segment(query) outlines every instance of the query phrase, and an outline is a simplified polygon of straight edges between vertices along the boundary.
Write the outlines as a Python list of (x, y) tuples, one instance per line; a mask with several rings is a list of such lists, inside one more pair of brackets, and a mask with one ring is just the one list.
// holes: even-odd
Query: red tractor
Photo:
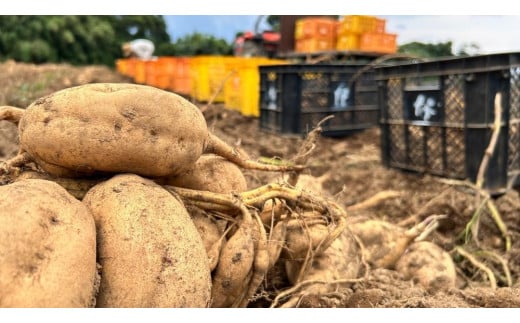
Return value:
[(278, 50), (280, 44), (281, 36), (279, 32), (267, 31), (260, 32), (258, 31), (261, 20), (265, 16), (259, 16), (255, 24), (255, 32), (247, 31), (237, 37), (234, 43), (234, 56), (251, 57), (267, 57), (271, 58), (275, 56)]

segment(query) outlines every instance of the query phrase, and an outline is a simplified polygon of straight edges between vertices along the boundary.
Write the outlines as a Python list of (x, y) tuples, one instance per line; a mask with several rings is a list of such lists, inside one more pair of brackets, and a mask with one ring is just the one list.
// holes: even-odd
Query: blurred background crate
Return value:
[(386, 166), (433, 174), (451, 178), (475, 180), (483, 157), (491, 137), (494, 118), (494, 100), (497, 93), (502, 93), (502, 122), (499, 139), (484, 179), (484, 187), (492, 193), (500, 193), (509, 186), (519, 185), (520, 163), (520, 53), (496, 54), (433, 60), (425, 62), (409, 64), (402, 64), (377, 68), (377, 79), (382, 82), (379, 91), (380, 99), (382, 139), (382, 157)]
[(365, 33), (360, 36), (360, 40), (359, 47), (361, 51), (374, 52), (389, 54), (397, 52), (397, 34), (379, 33)]
[(375, 32), (382, 27), (384, 33), (384, 24), (382, 19), (379, 19), (374, 16), (351, 15), (347, 15), (342, 17), (337, 25), (337, 34), (339, 35), (355, 33), (354, 34), (370, 33)]
[(224, 80), (227, 75), (226, 70), (226, 57), (217, 55), (207, 56), (196, 56), (192, 57), (190, 63), (191, 85), (191, 97), (200, 102), (208, 102), (219, 89), (220, 91), (214, 98), (213, 102), (218, 103), (223, 103), (225, 100), (224, 91), (219, 88), (224, 85)]
[(304, 135), (314, 127), (326, 116), (333, 115), (334, 117), (323, 124), (323, 135), (330, 136), (342, 136), (350, 134), (352, 131), (370, 128), (378, 125), (378, 116), (377, 87), (373, 69), (363, 73), (353, 82), (353, 77), (365, 64), (325, 64), (321, 65), (301, 64), (260, 66), (260, 127), (265, 130), (283, 134), (299, 134)]
[(170, 85), (170, 89), (175, 92), (186, 96), (190, 95), (192, 87), (191, 80), (191, 76), (190, 65), (191, 57), (175, 57), (175, 67), (173, 71)]
[(303, 18), (296, 21), (295, 30), (295, 52), (312, 52), (334, 50), (336, 41), (336, 32), (337, 20), (325, 17), (314, 17), (310, 18)]
[(264, 66), (278, 64), (287, 64), (284, 60), (271, 59), (259, 57), (244, 58), (238, 58), (232, 61), (233, 66), (232, 69), (233, 73), (226, 82), (225, 95), (225, 103), (226, 107), (237, 110), (243, 115), (257, 117), (260, 115), (259, 104), (260, 85), (259, 67)]

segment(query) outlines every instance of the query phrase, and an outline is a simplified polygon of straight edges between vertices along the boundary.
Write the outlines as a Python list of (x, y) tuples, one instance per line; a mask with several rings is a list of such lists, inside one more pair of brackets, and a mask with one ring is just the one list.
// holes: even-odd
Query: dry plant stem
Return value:
[(472, 263), (474, 266), (481, 270), (485, 272), (488, 277), (492, 289), (496, 289), (497, 287), (496, 279), (491, 269), (481, 262), (479, 261), (472, 255), (461, 247), (455, 247), (455, 251)]
[(489, 161), (495, 150), (496, 144), (497, 144), (500, 132), (502, 120), (501, 119), (502, 112), (501, 101), (502, 96), (500, 92), (497, 92), (495, 96), (494, 103), (494, 111), (495, 115), (492, 135), (488, 146), (485, 152), (478, 171), (476, 181), (476, 187), (480, 189), (483, 187), (484, 181), (484, 177), (488, 167)]
[(15, 169), (20, 167), (28, 163), (33, 161), (33, 159), (27, 152), (23, 152), (4, 162), (0, 163), (0, 175), (14, 173)]
[[(326, 117), (319, 121), (316, 127), (309, 133), (304, 141), (301, 146), (296, 156), (294, 156), (291, 160), (294, 164), (305, 165), (309, 158), (311, 153), (315, 148), (320, 135), (322, 131), (321, 125), (326, 121), (334, 117), (332, 115)], [(294, 186), (298, 183), (299, 172), (294, 171), (289, 172), (289, 177), (287, 181), (289, 185)]]
[(443, 199), (447, 193), (452, 191), (454, 189), (451, 187), (449, 187), (442, 192), (434, 197), (421, 207), (421, 209), (411, 216), (397, 223), (399, 226), (406, 227), (414, 223), (418, 222), (425, 211), (429, 209), (432, 205), (438, 201)]
[(208, 144), (206, 148), (205, 153), (213, 153), (225, 158), (239, 166), (245, 169), (253, 169), (257, 170), (278, 172), (295, 171), (301, 171), (306, 167), (299, 165), (275, 165), (262, 163), (255, 161), (249, 159), (248, 157), (241, 153), (241, 151), (232, 147), (213, 134), (209, 134)]
[(467, 244), (469, 241), (469, 235), (471, 234), (473, 239), (477, 244), (478, 245), (477, 233), (480, 216), (489, 197), (486, 197), (484, 201), (482, 201), (478, 207), (473, 214), (473, 215), (469, 222), (466, 224), (465, 229), (463, 232), (464, 236), (464, 242)]
[(3, 120), (11, 122), (17, 125), (25, 111), (25, 109), (9, 106), (0, 106), (0, 120)]
[(350, 79), (349, 86), (349, 88), (351, 88), (353, 84), (362, 74), (371, 69), (388, 60), (395, 59), (407, 59), (424, 60), (424, 59), (413, 55), (396, 53), (398, 54), (389, 54), (378, 58), (369, 63), (362, 68), (357, 71)]
[(492, 202), (491, 199), (487, 200), (487, 206), (490, 212), (491, 216), (495, 222), (502, 235), (505, 239), (505, 250), (506, 252), (510, 251), (512, 246), (511, 237), (505, 224), (502, 219), (498, 210), (493, 202)]
[(170, 186), (164, 186), (168, 191), (176, 193), (183, 199), (203, 209), (209, 206), (209, 210), (213, 209), (212, 204), (225, 206), (231, 209), (242, 208), (246, 205), (261, 208), (266, 201), (273, 198), (280, 198), (294, 202), (300, 207), (309, 210), (313, 210), (322, 213), (326, 213), (330, 214), (331, 222), (335, 222), (335, 226), (316, 252), (320, 252), (328, 247), (341, 233), (346, 226), (346, 212), (336, 203), (332, 201), (327, 201), (320, 197), (311, 195), (301, 190), (285, 187), (279, 184), (274, 183), (262, 186), (256, 189), (240, 193), (236, 195), (228, 194), (222, 194), (204, 191), (200, 191)]
[(510, 250), (512, 244), (510, 235), (508, 231), (507, 227), (503, 221), (498, 210), (491, 199), (489, 198), (489, 194), (483, 190), (476, 187), (476, 185), (466, 180), (462, 181), (461, 180), (445, 179), (439, 178), (437, 180), (445, 184), (455, 186), (462, 186), (467, 187), (475, 191), (482, 197), (486, 200), (487, 205), (492, 217), (505, 240), (505, 247), (506, 251)]
[(285, 243), (287, 231), (287, 226), (288, 222), (287, 219), (284, 219), (275, 224), (271, 225), (271, 229), (269, 233), (267, 249), (269, 254), (269, 266), (268, 270), (272, 268), (278, 260), (281, 253), (283, 247)]
[(412, 237), (417, 241), (424, 240), (429, 234), (435, 230), (438, 225), (438, 221), (447, 217), (446, 215), (431, 215), (421, 222), (413, 227), (407, 230), (405, 234), (410, 237)]
[(209, 101), (208, 100), (207, 104), (200, 108), (201, 112), (205, 112), (213, 103), (218, 95), (221, 93), (224, 88), (224, 86), (228, 79), (238, 71), (234, 70), (227, 74), (220, 84), (218, 88), (213, 94)]
[(400, 197), (404, 194), (401, 192), (390, 190), (386, 190), (388, 191), (382, 191), (377, 193), (371, 197), (363, 201), (347, 207), (347, 211), (354, 211), (368, 208), (373, 207), (384, 201), (388, 199)]
[(495, 252), (482, 250), (478, 252), (478, 256), (479, 255), (483, 257), (491, 259), (497, 262), (502, 266), (505, 276), (505, 280), (508, 287), (512, 287), (512, 280), (510, 271), (506, 260), (504, 259), (499, 255), (495, 253)]

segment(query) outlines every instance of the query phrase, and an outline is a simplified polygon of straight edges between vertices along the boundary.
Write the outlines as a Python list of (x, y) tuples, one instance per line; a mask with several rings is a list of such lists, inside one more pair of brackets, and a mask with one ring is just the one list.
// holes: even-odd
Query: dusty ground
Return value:
[[(472, 236), (464, 240), (463, 232), (477, 210), (480, 203), (474, 191), (466, 186), (447, 182), (440, 178), (385, 168), (381, 163), (379, 150), (380, 134), (376, 127), (342, 138), (331, 138), (321, 137), (310, 161), (307, 174), (317, 177), (322, 184), (322, 188), (346, 208), (384, 191), (395, 191), (399, 195), (382, 201), (375, 206), (358, 211), (349, 211), (349, 220), (364, 219), (383, 219), (409, 228), (431, 214), (445, 214), (448, 218), (441, 221), (439, 229), (427, 238), (450, 253), (457, 267), (457, 287), (448, 291), (429, 292), (406, 279), (398, 271), (383, 269), (370, 269), (362, 281), (339, 288), (334, 293), (317, 297), (309, 296), (300, 300), (299, 307), (424, 307), (432, 308), (447, 307), (463, 308), (470, 307), (520, 307), (520, 198), (518, 188), (493, 199), (512, 243), (510, 250), (505, 250), (505, 239), (487, 211), (480, 213), (478, 230), (474, 227)], [(37, 98), (63, 88), (80, 84), (96, 82), (132, 82), (106, 67), (89, 67), (79, 68), (66, 65), (49, 65), (37, 66), (7, 62), (0, 65), (0, 105), (27, 106)], [(204, 112), (212, 132), (229, 143), (239, 146), (253, 157), (277, 157), (289, 159), (294, 156), (303, 138), (292, 136), (282, 136), (261, 131), (258, 126), (258, 119), (245, 117), (220, 105), (214, 105)], [(16, 128), (7, 122), (0, 121), (0, 161), (15, 155), (18, 148)], [(470, 252), (481, 265), (485, 265), (495, 276), (497, 289), (491, 288), (489, 276), (454, 250), (461, 247)], [(245, 171), (251, 188), (279, 179), (274, 174)], [(258, 306), (269, 304), (265, 301), (258, 301)], [(493, 256), (483, 256), (485, 250)]]

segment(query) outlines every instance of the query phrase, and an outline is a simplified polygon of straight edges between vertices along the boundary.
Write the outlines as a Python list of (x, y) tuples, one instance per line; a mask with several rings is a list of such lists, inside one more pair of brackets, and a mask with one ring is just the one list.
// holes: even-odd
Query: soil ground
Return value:
[[(371, 269), (362, 281), (339, 288), (329, 295), (311, 296), (301, 298), (298, 307), (380, 307), (387, 308), (400, 307), (427, 308), (520, 307), (520, 197), (518, 187), (492, 199), (505, 226), (511, 242), (510, 250), (506, 250), (506, 240), (487, 208), (481, 212), (472, 234), (465, 239), (463, 233), (477, 211), (481, 202), (474, 190), (467, 186), (448, 181), (439, 177), (387, 168), (382, 164), (380, 149), (380, 132), (378, 128), (371, 128), (340, 138), (320, 137), (316, 148), (308, 163), (306, 174), (316, 177), (322, 189), (345, 208), (365, 200), (380, 192), (393, 191), (399, 193), (371, 207), (356, 211), (348, 212), (349, 221), (360, 219), (382, 219), (408, 228), (434, 214), (442, 214), (447, 216), (427, 239), (450, 253), (457, 269), (457, 287), (452, 289), (436, 292), (427, 291), (411, 280), (406, 280), (398, 271), (387, 269)], [(109, 68), (99, 66), (75, 67), (68, 65), (39, 65), (21, 64), (10, 61), (0, 64), (0, 105), (26, 107), (37, 98), (63, 88), (86, 83), (101, 82), (133, 82)], [(244, 150), (253, 158), (274, 157), (289, 159), (295, 155), (304, 138), (300, 136), (284, 136), (260, 130), (258, 118), (245, 117), (236, 111), (227, 109), (220, 103), (208, 107), (204, 113), (211, 131), (225, 141)], [(18, 150), (16, 126), (4, 121), (0, 121), (0, 161), (14, 156)], [(279, 179), (279, 175), (254, 171), (245, 171), (250, 189)], [(457, 248), (462, 248), (472, 254), (479, 264), (472, 262), (456, 252)], [(490, 275), (478, 268), (478, 264), (486, 266), (494, 275), (497, 287), (492, 289)]]

